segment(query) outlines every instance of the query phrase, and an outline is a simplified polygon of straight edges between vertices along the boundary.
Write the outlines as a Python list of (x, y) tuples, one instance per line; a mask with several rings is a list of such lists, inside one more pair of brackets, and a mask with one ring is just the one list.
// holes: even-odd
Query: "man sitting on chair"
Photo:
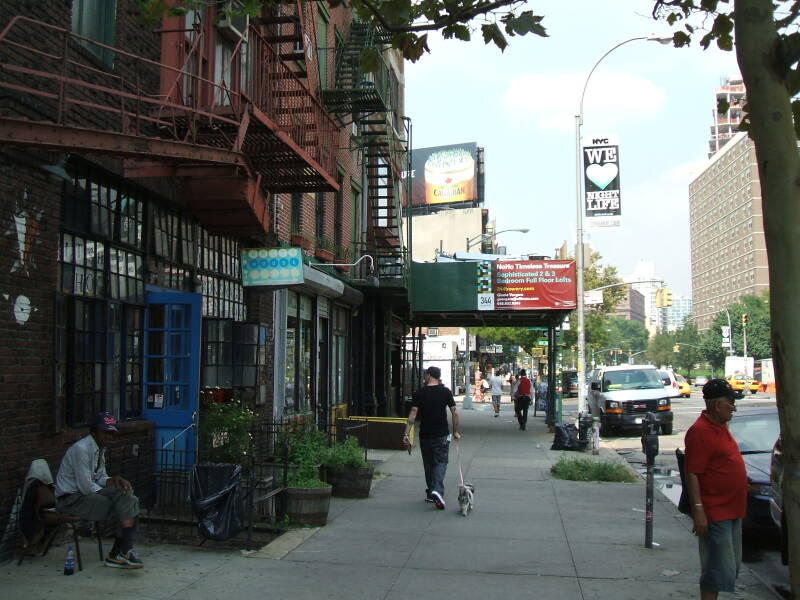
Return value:
[(56, 507), (59, 512), (74, 515), (86, 520), (97, 521), (114, 520), (118, 526), (115, 542), (105, 561), (106, 566), (118, 568), (142, 568), (143, 564), (134, 551), (132, 542), (135, 520), (139, 513), (139, 500), (133, 493), (131, 484), (120, 476), (109, 477), (106, 472), (104, 450), (117, 431), (115, 419), (109, 412), (100, 412), (90, 425), (90, 434), (70, 446), (62, 460), (56, 479)]

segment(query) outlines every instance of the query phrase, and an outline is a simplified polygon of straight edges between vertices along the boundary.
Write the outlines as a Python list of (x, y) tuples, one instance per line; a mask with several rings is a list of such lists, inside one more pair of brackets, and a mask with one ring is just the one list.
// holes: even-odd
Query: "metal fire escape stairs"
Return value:
[(384, 41), (379, 32), (369, 24), (353, 20), (347, 41), (339, 46), (336, 55), (334, 89), (320, 89), (320, 97), (330, 112), (343, 124), (352, 122), (357, 133), (354, 137), (366, 170), (368, 215), (367, 252), (375, 256), (377, 275), (383, 285), (395, 282), (404, 287), (406, 252), (402, 237), (400, 174), (402, 162), (408, 151), (396, 129), (397, 115), (391, 94), (392, 70), (382, 59), (377, 71), (365, 74), (361, 69), (361, 53), (368, 48), (379, 48)]

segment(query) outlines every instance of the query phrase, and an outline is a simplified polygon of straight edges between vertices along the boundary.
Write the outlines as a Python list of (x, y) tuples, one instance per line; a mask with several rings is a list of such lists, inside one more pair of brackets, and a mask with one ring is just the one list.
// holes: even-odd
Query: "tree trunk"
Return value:
[(794, 598), (800, 598), (800, 411), (797, 397), (800, 392), (800, 328), (795, 320), (800, 294), (800, 158), (786, 79), (788, 67), (781, 63), (778, 33), (774, 19), (772, 0), (735, 0), (735, 33), (737, 57), (746, 89), (751, 138), (754, 140), (761, 186), (764, 226), (769, 265), (770, 285), (771, 337), (778, 394), (777, 403), (780, 416), (784, 458), (783, 505), (788, 524), (789, 538), (790, 577)]

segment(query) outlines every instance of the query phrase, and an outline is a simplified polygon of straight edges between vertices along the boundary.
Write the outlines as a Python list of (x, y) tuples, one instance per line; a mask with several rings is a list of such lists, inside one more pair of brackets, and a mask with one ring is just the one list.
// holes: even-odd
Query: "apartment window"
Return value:
[(434, 327), (432, 327), (428, 329), (428, 336), (431, 337), (435, 337), (439, 335), (439, 333), (438, 328)]
[(343, 205), (344, 183), (344, 173), (340, 170), (337, 175), (337, 182), (339, 186), (339, 190), (335, 193), (334, 200), (334, 244), (337, 248), (337, 249), (342, 247), (344, 243), (344, 238), (343, 234), (344, 228), (344, 210)]
[(296, 192), (291, 195), (291, 219), (292, 233), (300, 233), (302, 225), (301, 213), (302, 209), (302, 194)]
[(90, 40), (84, 40), (79, 40), (79, 43), (95, 56), (109, 66), (113, 66), (114, 57), (113, 52), (102, 47), (91, 41), (109, 46), (113, 46), (115, 42), (116, 14), (116, 0), (73, 0), (72, 7), (72, 21), (71, 26), (72, 32)]
[(322, 88), (330, 88), (328, 80), (328, 20), (321, 10), (317, 15), (316, 34), (317, 32), (317, 54), (319, 73), (319, 86)]
[(319, 240), (325, 237), (325, 220), (326, 212), (325, 199), (326, 201), (325, 193), (321, 192), (317, 192), (316, 195), (315, 209), (316, 220), (315, 233), (318, 240)]

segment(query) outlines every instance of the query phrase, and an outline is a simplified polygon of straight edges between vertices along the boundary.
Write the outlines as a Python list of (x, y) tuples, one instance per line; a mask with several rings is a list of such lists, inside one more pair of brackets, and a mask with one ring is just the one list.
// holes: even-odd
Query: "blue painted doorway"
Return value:
[[(186, 467), (193, 465), (197, 442), (196, 431), (193, 427), (199, 407), (199, 370), (200, 356), (201, 294), (172, 291), (148, 287), (145, 318), (144, 371), (145, 375), (143, 416), (156, 424), (155, 440), (156, 450), (166, 450), (161, 462), (182, 462)], [(173, 453), (172, 459), (167, 459), (167, 453)], [(173, 451), (178, 451), (180, 458), (174, 455)]]

